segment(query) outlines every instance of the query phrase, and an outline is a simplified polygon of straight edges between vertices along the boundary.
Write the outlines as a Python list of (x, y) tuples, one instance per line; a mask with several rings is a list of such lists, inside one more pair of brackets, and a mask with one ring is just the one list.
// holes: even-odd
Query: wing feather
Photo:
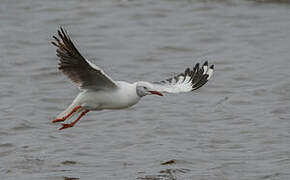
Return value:
[(211, 77), (213, 73), (214, 65), (208, 66), (208, 62), (207, 61), (202, 65), (201, 69), (199, 63), (196, 64), (192, 69), (188, 68), (182, 73), (178, 75), (160, 82), (153, 82), (153, 85), (156, 90), (161, 92), (174, 93), (188, 92), (196, 90), (203, 86)]
[(58, 37), (54, 36), (53, 37), (55, 41), (52, 42), (53, 45), (57, 47), (56, 53), (59, 58), (59, 69), (70, 79), (75, 83), (82, 89), (93, 89), (97, 90), (106, 89), (112, 89), (117, 88), (116, 84), (104, 71), (94, 64), (84, 58), (75, 46), (70, 38), (61, 26), (59, 31), (58, 29)]

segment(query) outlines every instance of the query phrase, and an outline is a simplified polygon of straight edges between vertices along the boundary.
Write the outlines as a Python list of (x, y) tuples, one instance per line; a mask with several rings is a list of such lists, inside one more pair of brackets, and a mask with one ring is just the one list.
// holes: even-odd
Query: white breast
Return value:
[(111, 91), (85, 91), (79, 94), (78, 100), (79, 100), (82, 105), (91, 110), (113, 109), (121, 109), (129, 107), (137, 103), (140, 99), (136, 92), (136, 84), (132, 84), (125, 82), (121, 81), (117, 81), (116, 84), (117, 84), (119, 88), (115, 90)]

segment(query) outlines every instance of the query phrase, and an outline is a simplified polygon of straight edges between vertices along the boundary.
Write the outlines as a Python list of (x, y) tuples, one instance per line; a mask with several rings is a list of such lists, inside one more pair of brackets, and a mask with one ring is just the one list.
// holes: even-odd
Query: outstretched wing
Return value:
[(157, 82), (153, 82), (154, 89), (155, 89), (160, 92), (175, 93), (188, 92), (196, 90), (203, 86), (211, 77), (213, 73), (214, 65), (208, 66), (208, 62), (207, 61), (202, 65), (204, 66), (200, 67), (198, 62), (193, 69), (187, 68), (184, 73), (182, 73), (176, 76), (163, 81)]
[(83, 57), (77, 49), (64, 29), (61, 26), (59, 31), (58, 29), (58, 34), (59, 38), (55, 36), (52, 37), (56, 40), (51, 43), (57, 47), (56, 53), (59, 58), (59, 69), (70, 79), (75, 83), (82, 89), (93, 89), (97, 90), (118, 88), (113, 80), (109, 76), (104, 73), (104, 71), (94, 64)]

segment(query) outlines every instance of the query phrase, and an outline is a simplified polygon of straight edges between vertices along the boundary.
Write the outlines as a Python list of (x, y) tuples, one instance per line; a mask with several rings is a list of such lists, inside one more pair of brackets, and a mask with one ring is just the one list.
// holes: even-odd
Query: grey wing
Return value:
[(104, 89), (110, 89), (117, 88), (116, 83), (107, 75), (106, 75), (104, 71), (94, 64), (83, 57), (77, 49), (64, 29), (62, 28), (58, 29), (58, 34), (59, 38), (55, 36), (52, 37), (56, 40), (51, 43), (57, 47), (56, 53), (59, 58), (59, 69), (70, 79), (75, 83), (82, 89), (93, 89), (97, 90)]
[(196, 64), (193, 69), (187, 68), (184, 73), (182, 73), (178, 75), (163, 81), (157, 82), (153, 82), (154, 88), (159, 91), (161, 92), (174, 93), (188, 92), (196, 90), (203, 86), (211, 77), (213, 73), (214, 65), (208, 66), (208, 62), (206, 61), (200, 69), (199, 63)]

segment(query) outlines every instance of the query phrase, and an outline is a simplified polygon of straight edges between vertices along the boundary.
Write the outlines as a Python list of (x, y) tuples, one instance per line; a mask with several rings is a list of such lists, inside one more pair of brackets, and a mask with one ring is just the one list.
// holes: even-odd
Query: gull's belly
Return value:
[(89, 92), (84, 92), (80, 94), (81, 98), (81, 104), (85, 107), (91, 110), (115, 109), (121, 109), (129, 107), (137, 103), (140, 99), (138, 96), (131, 93), (125, 92), (127, 91), (117, 90), (119, 91), (107, 92), (102, 91), (98, 92), (93, 92), (95, 91)]
[(135, 104), (139, 101), (139, 98), (130, 96), (119, 96), (119, 94), (113, 93), (112, 94), (108, 94), (102, 95), (100, 103), (100, 107), (103, 109), (121, 109), (129, 107)]

